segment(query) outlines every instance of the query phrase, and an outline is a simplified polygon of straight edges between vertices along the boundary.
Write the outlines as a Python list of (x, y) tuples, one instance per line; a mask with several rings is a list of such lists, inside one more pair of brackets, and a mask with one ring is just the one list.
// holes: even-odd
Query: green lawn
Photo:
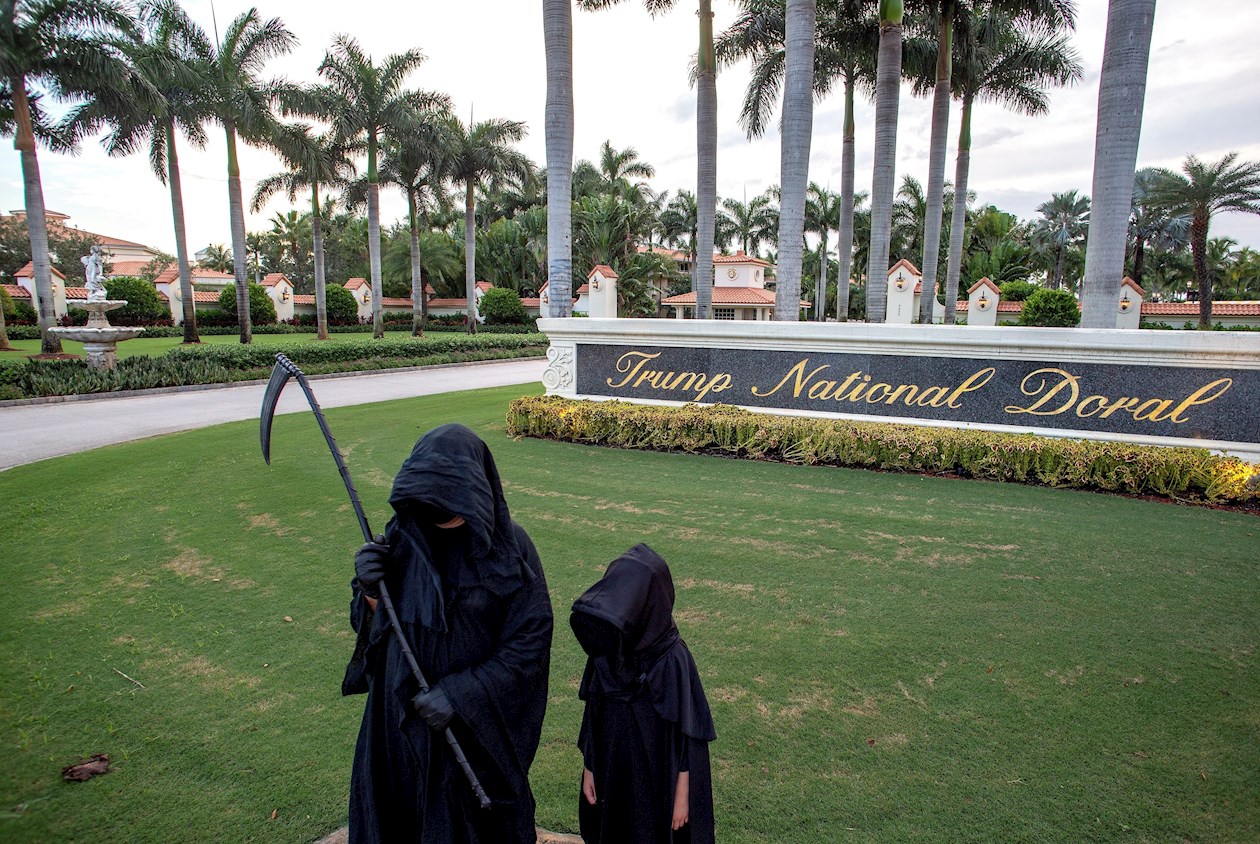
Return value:
[[(181, 337), (165, 338), (137, 338), (117, 344), (118, 358), (124, 358), (142, 355), (156, 356), (182, 345)], [(257, 345), (275, 345), (316, 341), (316, 334), (253, 334), (253, 342)], [(18, 352), (28, 355), (38, 354), (40, 350), (40, 339), (12, 340), (9, 344)], [(202, 335), (202, 344), (239, 344), (239, 335)], [(83, 344), (78, 342), (62, 340), (63, 351), (68, 354), (83, 355)], [(384, 336), (389, 339), (406, 339), (412, 336), (410, 331), (387, 331)], [(370, 339), (371, 335), (367, 333), (331, 335), (333, 339)], [(7, 352), (0, 360), (19, 360), (21, 355)], [(435, 332), (433, 336), (447, 336), (450, 332)]]
[[(1239, 842), (1260, 840), (1260, 572), (1260, 519), (1236, 513), (1021, 486), (587, 447), (504, 437), (503, 414), (519, 387), (329, 411), (374, 527), (383, 524), (391, 477), (419, 434), (441, 421), (465, 421), (492, 443), (514, 515), (534, 536), (546, 567), (557, 615), (549, 711), (533, 779), (541, 825), (558, 831), (576, 828), (580, 653), (567, 627), (567, 607), (615, 555), (642, 539), (671, 562), (678, 588), (677, 619), (702, 671), (720, 737), (712, 747), (720, 839), (724, 842)], [(311, 415), (277, 417), (270, 469), (259, 458), (256, 423), (241, 423), (110, 448), (0, 473), (0, 672), (0, 738), (7, 753), (0, 783), (3, 841), (310, 841), (344, 823), (349, 764), (363, 700), (337, 694), (352, 643), (345, 616), (357, 524)], [(115, 770), (84, 784), (61, 783), (60, 767), (92, 753), (110, 753)]]

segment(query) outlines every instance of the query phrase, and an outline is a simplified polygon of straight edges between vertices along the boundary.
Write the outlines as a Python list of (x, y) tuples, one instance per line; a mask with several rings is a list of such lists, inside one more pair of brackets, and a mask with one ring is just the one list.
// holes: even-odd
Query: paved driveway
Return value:
[[(0, 470), (45, 459), (127, 441), (258, 417), (265, 385), (256, 385), (18, 406), (0, 408)], [(538, 382), (546, 365), (546, 359), (524, 359), (321, 378), (313, 382), (321, 407), (328, 408), (471, 389)], [(291, 384), (282, 396), (276, 413), (304, 412), (310, 410), (301, 391)]]

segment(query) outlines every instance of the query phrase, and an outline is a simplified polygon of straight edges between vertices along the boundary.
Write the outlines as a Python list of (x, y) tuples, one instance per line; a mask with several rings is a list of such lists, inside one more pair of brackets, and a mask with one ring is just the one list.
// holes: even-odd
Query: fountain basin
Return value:
[(88, 366), (95, 369), (112, 369), (117, 365), (116, 343), (134, 338), (144, 331), (143, 327), (131, 327), (111, 326), (104, 315), (107, 311), (119, 308), (127, 304), (126, 300), (89, 300), (84, 304), (89, 313), (88, 325), (84, 326), (54, 328), (49, 331), (64, 340), (71, 340), (83, 343)]

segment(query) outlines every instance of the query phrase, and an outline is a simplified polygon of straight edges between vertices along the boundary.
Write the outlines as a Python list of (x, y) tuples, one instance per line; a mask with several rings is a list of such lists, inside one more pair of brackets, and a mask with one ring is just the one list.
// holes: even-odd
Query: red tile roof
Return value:
[[(1171, 302), (1169, 303), (1143, 303), (1141, 309), (1142, 315), (1181, 315), (1198, 317), (1200, 310), (1200, 302)], [(1213, 303), (1212, 312), (1212, 317), (1229, 316), (1251, 316), (1260, 317), (1260, 301), (1218, 301)]]
[(968, 296), (979, 288), (983, 286), (987, 287), (995, 293), (1000, 294), (999, 287), (986, 276), (980, 279), (967, 290)]
[(224, 279), (235, 280), (234, 274), (194, 265), (190, 270), (192, 278), (213, 279)]
[[(713, 287), (712, 292), (712, 306), (773, 306), (775, 302), (775, 293), (759, 288), (729, 287)], [(665, 298), (661, 300), (661, 305), (695, 305), (697, 295), (693, 292)], [(810, 303), (802, 301), (801, 307), (811, 307)]]
[(474, 286), (483, 292), (494, 287), (492, 283), (485, 281), (477, 281)]
[(350, 278), (343, 286), (347, 289), (352, 290), (356, 290), (365, 285), (371, 286), (365, 278), (356, 277), (354, 278)]
[(594, 266), (588, 276), (588, 280), (594, 277), (597, 272), (601, 274), (604, 277), (610, 279), (617, 279), (619, 276), (612, 268), (606, 265), (600, 264)]
[(13, 298), (23, 298), (28, 299), (32, 298), (30, 292), (25, 288), (19, 285), (13, 284), (2, 284), (1, 286)]
[[(33, 262), (29, 262), (13, 275), (16, 278), (34, 278), (34, 267)], [(54, 267), (50, 267), (51, 273), (64, 281), (65, 276)]]
[(282, 281), (287, 282), (292, 288), (293, 282), (283, 273), (268, 273), (261, 281), (261, 285), (265, 287), (271, 287)]
[(195, 303), (219, 303), (220, 293), (216, 291), (199, 291), (194, 289), (193, 297)]
[(314, 294), (295, 294), (292, 298), (293, 304), (316, 305)]
[(770, 263), (759, 258), (747, 255), (742, 249), (731, 255), (714, 255), (713, 260), (713, 264), (750, 264), (765, 267), (769, 267)]
[(905, 267), (911, 275), (921, 277), (922, 273), (908, 260), (903, 258), (890, 267), (888, 271), (889, 276), (893, 275), (899, 268)]
[(145, 261), (116, 261), (110, 262), (111, 270), (108, 277), (121, 276), (139, 276), (142, 272), (151, 262)]
[(1145, 292), (1141, 286), (1130, 277), (1125, 276), (1122, 281), (1122, 288), (1126, 286), (1137, 292), (1139, 296), (1144, 296)]
[[(1015, 301), (999, 301), (997, 308), (998, 313), (1018, 313), (1022, 311), (1023, 303)], [(970, 303), (966, 300), (959, 300), (956, 305), (956, 310), (960, 312), (968, 311)]]
[(390, 307), (412, 309), (412, 302), (411, 298), (389, 297), (382, 297), (382, 308)]
[(86, 301), (88, 296), (88, 290), (84, 287), (65, 287), (64, 292), (67, 300), (73, 300)]
[(540, 308), (541, 304), (541, 299), (538, 297), (533, 297), (529, 298), (521, 298), (522, 305), (527, 308)]
[(429, 308), (454, 308), (467, 309), (467, 298), (435, 298), (428, 301)]
[(590, 290), (589, 284), (584, 284), (576, 290), (576, 295), (589, 294)]

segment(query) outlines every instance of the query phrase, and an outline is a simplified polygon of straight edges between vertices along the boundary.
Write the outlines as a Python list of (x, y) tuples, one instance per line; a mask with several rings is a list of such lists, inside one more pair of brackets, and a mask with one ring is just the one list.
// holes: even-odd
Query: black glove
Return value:
[(379, 585), (385, 575), (387, 565), (392, 559), (391, 549), (385, 542), (385, 536), (379, 533), (373, 541), (364, 543), (355, 555), (355, 565), (356, 577), (364, 594), (373, 598), (379, 597)]
[(445, 691), (439, 686), (433, 686), (427, 692), (423, 692), (413, 697), (413, 705), (420, 716), (426, 721), (430, 728), (439, 731), (443, 731), (454, 717), (455, 713), (450, 700)]

